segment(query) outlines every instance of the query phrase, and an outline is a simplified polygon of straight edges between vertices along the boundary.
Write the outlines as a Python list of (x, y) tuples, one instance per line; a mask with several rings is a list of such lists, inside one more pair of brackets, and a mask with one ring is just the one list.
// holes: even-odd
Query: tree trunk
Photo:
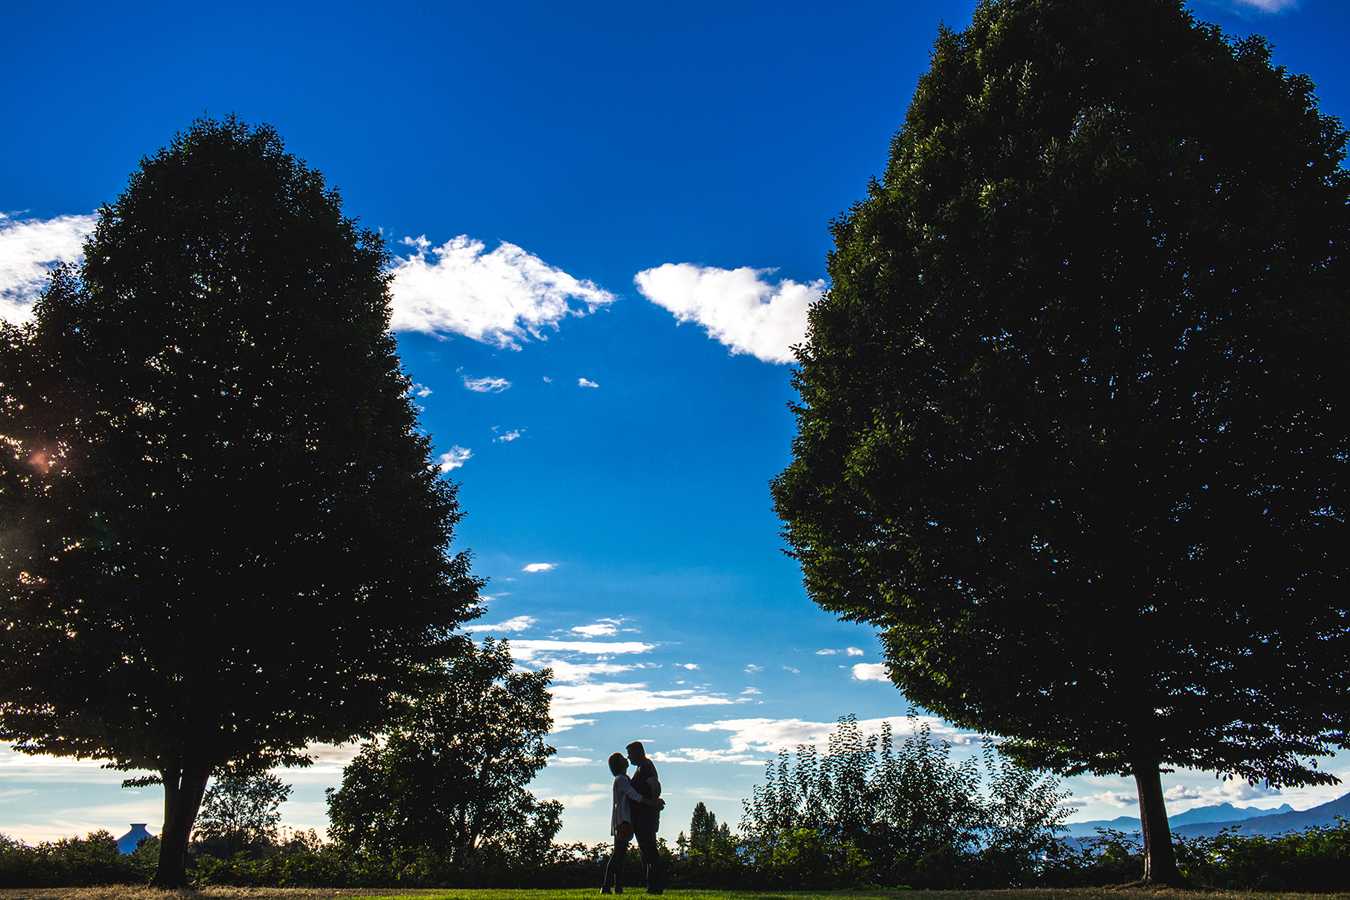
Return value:
[(1140, 884), (1179, 885), (1182, 881), (1178, 870), (1166, 812), (1158, 764), (1154, 762), (1133, 766), (1139, 801), (1144, 860), (1144, 872)]
[(155, 887), (178, 888), (187, 887), (187, 851), (192, 829), (205, 792), (210, 773), (210, 766), (187, 765), (180, 768), (161, 771), (165, 793), (165, 815), (160, 838), (160, 853), (157, 871), (150, 884)]

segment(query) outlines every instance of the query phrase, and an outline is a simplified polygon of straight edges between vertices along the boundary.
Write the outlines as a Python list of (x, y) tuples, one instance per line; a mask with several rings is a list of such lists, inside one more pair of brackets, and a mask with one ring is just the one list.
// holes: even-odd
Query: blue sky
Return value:
[[(426, 428), (467, 512), (456, 545), (473, 549), (490, 601), (478, 633), (509, 637), (522, 666), (554, 666), (558, 756), (532, 789), (565, 802), (563, 839), (597, 841), (607, 837), (607, 754), (641, 738), (659, 762), (670, 806), (661, 832), (672, 841), (699, 800), (732, 824), (775, 747), (822, 738), (839, 715), (902, 720), (910, 704), (880, 673), (877, 641), (868, 627), (839, 623), (811, 603), (782, 547), (766, 484), (788, 461), (793, 424), (787, 347), (801, 338), (806, 306), (824, 287), (828, 226), (880, 172), (940, 24), (967, 25), (974, 1), (710, 3), (270, 3), (202, 7), (163, 3), (76, 3), (61, 10), (30, 2), (7, 7), (0, 39), (10, 87), (0, 98), (0, 316), (22, 320), (50, 261), (73, 258), (99, 204), (115, 199), (138, 162), (204, 113), (270, 124), (342, 194), (346, 212), (385, 234), (395, 255), (395, 325)], [(0, 832), (30, 842), (145, 821), (157, 832), (163, 802), (157, 790), (125, 790), (95, 763), (20, 757), (0, 747)], [(1195, 0), (1193, 11), (1233, 33), (1269, 35), (1278, 62), (1315, 79), (1324, 111), (1347, 119), (1350, 89), (1343, 59), (1350, 14), (1342, 0)], [(1341, 790), (1275, 792), (1184, 772), (1165, 777), (1171, 812), (1218, 801), (1305, 808)], [(316, 767), (280, 773), (296, 790), (284, 809), (287, 825), (325, 829), (324, 786), (335, 786), (352, 748), (317, 748)], [(1076, 820), (1134, 813), (1132, 781), (1072, 779)], [(974, 739), (936, 722), (936, 730), (970, 753)]]

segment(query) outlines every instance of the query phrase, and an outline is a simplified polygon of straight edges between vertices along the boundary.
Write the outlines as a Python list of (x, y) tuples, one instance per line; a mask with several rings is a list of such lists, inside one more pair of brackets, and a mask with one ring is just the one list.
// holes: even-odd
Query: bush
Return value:
[(52, 842), (44, 842), (32, 847), (0, 835), (0, 888), (16, 888), (82, 886), (109, 884), (147, 884), (154, 873), (158, 854), (158, 845), (140, 848), (133, 854), (121, 855), (114, 837), (108, 831), (100, 830), (88, 834), (86, 838), (71, 837)]

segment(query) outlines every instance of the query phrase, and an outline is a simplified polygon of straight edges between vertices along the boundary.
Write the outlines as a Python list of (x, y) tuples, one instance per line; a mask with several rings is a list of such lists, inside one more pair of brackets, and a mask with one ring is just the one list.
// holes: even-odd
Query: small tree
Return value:
[(707, 850), (719, 832), (715, 814), (708, 810), (704, 803), (700, 801), (696, 805), (693, 811), (688, 839), (690, 849), (696, 851)]
[(387, 853), (428, 850), (461, 865), (483, 844), (524, 845), (548, 844), (560, 828), (561, 803), (539, 802), (524, 788), (556, 750), (543, 741), (553, 723), (549, 713), (551, 671), (514, 671), (508, 643), (488, 639), (478, 648), (469, 642), (435, 687), (413, 699), (409, 713), (382, 740), (367, 742), (343, 772), (342, 786), (327, 793), (332, 837), (354, 850)]
[(817, 858), (851, 866), (854, 855), (865, 862), (871, 878), (891, 885), (927, 879), (949, 887), (932, 867), (963, 855), (973, 869), (977, 852), (998, 864), (1003, 877), (1016, 881), (1049, 846), (1068, 810), (1058, 806), (1065, 796), (1054, 777), (1021, 769), (986, 745), (983, 755), (991, 783), (983, 788), (979, 761), (974, 756), (958, 763), (951, 758), (951, 744), (933, 739), (928, 725), (911, 718), (912, 732), (896, 742), (888, 722), (879, 734), (864, 735), (853, 716), (845, 716), (830, 735), (824, 756), (811, 746), (798, 746), (795, 761), (784, 751), (767, 767), (765, 784), (755, 786), (740, 823), (748, 847), (760, 865), (773, 865), (775, 860)]
[(225, 858), (233, 858), (242, 851), (261, 851), (277, 843), (280, 806), (289, 796), (292, 789), (271, 773), (228, 772), (216, 778), (206, 792), (196, 825), (196, 837), (208, 851), (222, 851)]

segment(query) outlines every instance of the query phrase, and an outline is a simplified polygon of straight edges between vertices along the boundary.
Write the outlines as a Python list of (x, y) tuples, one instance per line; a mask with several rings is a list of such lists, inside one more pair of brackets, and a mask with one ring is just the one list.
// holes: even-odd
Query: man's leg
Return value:
[(648, 825), (637, 826), (635, 833), (638, 843), (647, 878), (647, 894), (662, 894), (664, 887), (664, 877), (663, 866), (656, 837), (656, 831)]

